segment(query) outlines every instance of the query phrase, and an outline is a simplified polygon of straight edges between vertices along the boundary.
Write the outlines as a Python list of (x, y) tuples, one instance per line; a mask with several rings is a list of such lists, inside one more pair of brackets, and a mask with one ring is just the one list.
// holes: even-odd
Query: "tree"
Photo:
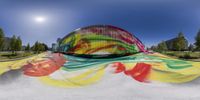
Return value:
[(25, 49), (25, 51), (30, 51), (30, 44), (28, 43)]
[(15, 35), (13, 35), (13, 37), (11, 39), (10, 46), (12, 53), (15, 53), (16, 47), (16, 42), (17, 40)]
[(173, 41), (172, 48), (173, 46), (173, 50), (178, 51), (180, 50), (180, 46), (179, 41), (180, 40), (176, 39)]
[(195, 49), (199, 51), (200, 49), (200, 29), (195, 38), (195, 43), (194, 43), (196, 47)]
[(39, 51), (45, 51), (45, 48), (43, 44), (39, 43)]
[(11, 39), (10, 46), (12, 53), (17, 53), (14, 51), (20, 51), (22, 47), (22, 42), (19, 36), (16, 38), (16, 36), (14, 34), (13, 37)]
[(189, 51), (193, 51), (194, 49), (194, 45), (190, 44), (188, 48)]
[(167, 51), (168, 49), (166, 44), (165, 41), (162, 41), (162, 42), (158, 44), (157, 49), (159, 51)]
[(36, 41), (33, 47), (33, 51), (36, 53), (40, 52), (39, 51), (39, 43), (40, 42)]
[(20, 37), (17, 37), (15, 45), (15, 49), (16, 51), (20, 51), (22, 48), (22, 42)]
[(187, 43), (185, 38), (182, 32), (181, 31), (178, 35), (178, 37), (173, 41), (173, 45), (172, 45), (174, 50), (179, 51), (188, 49), (187, 48)]
[(47, 51), (49, 49), (47, 45), (44, 43), (41, 44), (44, 46), (44, 51)]
[(0, 50), (3, 50), (4, 38), (4, 33), (2, 29), (0, 27)]
[(157, 51), (157, 46), (153, 46), (155, 45), (151, 46), (150, 50)]
[(35, 53), (40, 53), (40, 52), (48, 50), (48, 46), (46, 44), (38, 42), (37, 40), (35, 43), (31, 48)]

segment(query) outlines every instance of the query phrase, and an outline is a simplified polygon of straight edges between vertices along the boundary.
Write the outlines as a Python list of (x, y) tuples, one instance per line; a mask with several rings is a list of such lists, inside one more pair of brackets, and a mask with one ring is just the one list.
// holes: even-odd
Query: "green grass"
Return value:
[(0, 52), (0, 61), (7, 60), (16, 59), (30, 56), (34, 54), (35, 53), (29, 52), (19, 52), (15, 54), (14, 54), (11, 52)]
[(186, 60), (199, 61), (200, 61), (200, 52), (196, 52), (186, 51), (167, 51), (163, 52), (160, 52), (163, 54), (177, 58)]

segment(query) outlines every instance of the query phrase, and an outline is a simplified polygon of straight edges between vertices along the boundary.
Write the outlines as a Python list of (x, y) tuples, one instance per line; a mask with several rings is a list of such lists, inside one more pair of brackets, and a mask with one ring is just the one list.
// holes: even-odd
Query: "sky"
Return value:
[(176, 37), (179, 32), (183, 32), (189, 43), (194, 43), (194, 38), (200, 28), (200, 0), (0, 0), (0, 28), (4, 29), (5, 36), (10, 37), (15, 34), (15, 35), (20, 36), (23, 41), (23, 45), (26, 45), (27, 43), (34, 44), (36, 41), (43, 42), (51, 46), (52, 43), (56, 42), (57, 38), (61, 38), (76, 29), (87, 26), (91, 25), (100, 24), (106, 24), (116, 26), (124, 29), (135, 35), (137, 37), (148, 47), (152, 45), (156, 44), (163, 40), (167, 40)]

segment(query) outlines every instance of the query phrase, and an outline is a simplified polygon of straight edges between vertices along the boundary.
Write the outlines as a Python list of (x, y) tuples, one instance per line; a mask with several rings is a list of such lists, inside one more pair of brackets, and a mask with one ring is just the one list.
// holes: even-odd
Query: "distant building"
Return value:
[(61, 38), (57, 38), (57, 42), (58, 44), (61, 40)]
[[(167, 46), (168, 50), (174, 50), (173, 45), (173, 44), (178, 38), (179, 37), (184, 37), (182, 33), (179, 33), (178, 37), (168, 40), (165, 41)], [(184, 48), (185, 50), (188, 49), (188, 43), (187, 39), (184, 38), (184, 40), (186, 44), (185, 43)]]
[(56, 42), (58, 43), (52, 43), (52, 50), (53, 52), (57, 52), (58, 51), (59, 43), (61, 39), (62, 38), (58, 38)]
[(4, 51), (10, 50), (10, 46), (11, 38), (9, 37), (4, 37), (3, 50)]
[(52, 43), (52, 51), (55, 52), (56, 52), (58, 47), (56, 43)]
[[(4, 37), (3, 50), (4, 51), (9, 51), (11, 49), (10, 46), (11, 38), (9, 37)], [(23, 50), (21, 51), (25, 50), (26, 46), (23, 45), (21, 50)]]
[(26, 47), (27, 46), (23, 45), (22, 46), (21, 50), (24, 51), (25, 51)]

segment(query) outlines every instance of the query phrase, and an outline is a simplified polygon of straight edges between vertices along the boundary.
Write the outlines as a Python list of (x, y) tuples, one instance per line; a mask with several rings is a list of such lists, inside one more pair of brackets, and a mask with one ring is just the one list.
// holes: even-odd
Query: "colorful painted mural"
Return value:
[(157, 53), (150, 54), (138, 53), (140, 54), (131, 55), (123, 57), (111, 58), (104, 58), (98, 59), (69, 56), (61, 54), (54, 54), (53, 58), (45, 60), (34, 62), (32, 64), (28, 64), (24, 66), (24, 74), (33, 77), (38, 77), (41, 82), (54, 86), (63, 87), (76, 87), (88, 85), (95, 83), (102, 79), (104, 77), (106, 69), (110, 66), (113, 70), (112, 74), (117, 74), (122, 73), (131, 79), (131, 78), (140, 82), (149, 83), (153, 81), (165, 82), (172, 83), (179, 83), (188, 82), (193, 80), (199, 77), (200, 73), (199, 62), (192, 62), (180, 60), (168, 57), (162, 55)]
[(70, 33), (61, 40), (59, 44), (59, 51), (66, 54), (81, 55), (85, 56), (83, 57), (89, 56), (93, 56), (93, 57), (97, 56), (101, 56), (106, 57), (103, 55), (108, 55), (106, 56), (112, 55), (116, 56), (119, 55), (124, 56), (134, 54), (141, 52), (146, 52), (145, 48), (141, 41), (134, 36), (130, 33), (120, 28), (109, 25), (93, 25), (95, 26), (90, 26), (79, 29), (74, 31)]

